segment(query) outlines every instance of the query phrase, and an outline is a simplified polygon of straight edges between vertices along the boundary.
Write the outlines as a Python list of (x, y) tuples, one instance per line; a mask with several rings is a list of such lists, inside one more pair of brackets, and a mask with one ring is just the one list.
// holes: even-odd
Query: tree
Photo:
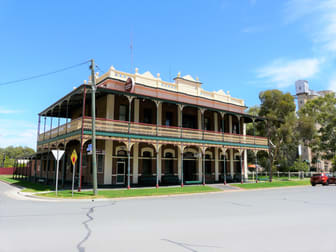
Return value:
[[(279, 164), (280, 160), (295, 161), (297, 154), (297, 150), (298, 138), (296, 133), (297, 121), (295, 110), (296, 108), (293, 96), (289, 93), (283, 93), (282, 91), (274, 89), (275, 90), (268, 90), (260, 93), (259, 96), (261, 102), (259, 116), (267, 118), (267, 123), (261, 123), (257, 124), (258, 131), (263, 135), (268, 136), (271, 142), (269, 153), (270, 155), (270, 165), (272, 168), (275, 162)], [(270, 174), (270, 179), (272, 179), (272, 174)]]
[(299, 112), (300, 124), (299, 130), (301, 138), (304, 144), (312, 148), (313, 152), (318, 156), (322, 156), (323, 158), (331, 160), (335, 157), (336, 143), (336, 98), (334, 93), (330, 93), (322, 97), (322, 96), (315, 99), (309, 100)]
[(290, 166), (290, 171), (295, 171), (293, 172), (301, 171), (305, 171), (305, 172), (309, 171), (309, 165), (304, 161), (298, 160), (297, 159), (291, 167)]
[(5, 157), (4, 167), (10, 167), (14, 165), (15, 159), (20, 157), (30, 155), (36, 152), (32, 149), (33, 148), (18, 146), (20, 147), (7, 146), (9, 147), (4, 148), (0, 148), (0, 166), (1, 168), (2, 164), (4, 157)]

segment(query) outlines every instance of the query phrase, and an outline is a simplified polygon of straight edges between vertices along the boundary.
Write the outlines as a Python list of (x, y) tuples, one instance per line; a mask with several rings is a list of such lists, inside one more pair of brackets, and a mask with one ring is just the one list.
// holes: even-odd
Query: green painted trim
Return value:
[[(190, 139), (184, 139), (169, 137), (145, 136), (147, 135), (126, 134), (122, 133), (96, 131), (96, 135), (101, 136), (119, 137), (130, 138), (142, 139), (155, 140), (169, 141), (182, 142), (190, 143), (211, 144), (221, 145), (234, 146), (240, 147), (261, 148), (265, 148), (269, 149), (267, 145), (261, 145), (245, 144), (229, 142), (215, 141), (208, 140)], [(38, 142), (38, 145), (48, 143), (62, 139), (73, 136), (78, 134), (79, 135), (81, 134), (81, 130), (77, 130), (72, 132), (58, 136), (54, 138), (41, 141)], [(92, 135), (91, 130), (84, 130), (83, 134), (88, 135)]]
[[(216, 141), (205, 140), (193, 139), (184, 139), (168, 137), (147, 136), (143, 135), (129, 134), (120, 133), (108, 132), (104, 132), (98, 131), (97, 130), (96, 135), (103, 136), (110, 136), (130, 138), (146, 139), (151, 140), (155, 140), (172, 141), (181, 142), (181, 140), (184, 142), (194, 143), (209, 144), (226, 145), (243, 147), (258, 148), (267, 148), (268, 150), (268, 146), (264, 145), (243, 144), (239, 143), (224, 142)], [(84, 134), (88, 135), (92, 135), (90, 130), (84, 130)]]
[(81, 129), (74, 131), (69, 133), (58, 136), (50, 139), (39, 141), (36, 143), (39, 145), (52, 142), (58, 140), (73, 136), (79, 134), (81, 134)]

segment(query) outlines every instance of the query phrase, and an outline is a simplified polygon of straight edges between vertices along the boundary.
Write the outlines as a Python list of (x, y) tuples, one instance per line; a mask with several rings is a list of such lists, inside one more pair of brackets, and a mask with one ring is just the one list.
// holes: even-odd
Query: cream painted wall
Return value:
[(180, 148), (178, 148), (178, 174), (179, 180), (181, 180), (181, 176), (182, 166), (181, 168), (182, 162), (182, 157)]
[(217, 112), (213, 112), (214, 114), (214, 131), (218, 131), (218, 113)]
[(202, 181), (202, 160), (203, 162), (202, 158), (203, 156), (201, 151), (200, 150), (201, 157), (198, 158), (198, 164), (197, 168), (198, 172), (198, 180), (201, 181)]
[(111, 119), (113, 120), (114, 118), (114, 104), (115, 98), (113, 94), (108, 94), (107, 96), (106, 113), (106, 118)]
[(200, 109), (198, 109), (197, 113), (198, 117), (197, 115), (198, 125), (198, 129), (201, 129), (202, 127), (202, 115)]
[(233, 157), (233, 149), (230, 149), (229, 154), (230, 152), (230, 174), (233, 175), (234, 168), (233, 170), (234, 167), (233, 160), (234, 155)]
[(136, 184), (138, 183), (138, 143), (134, 143), (133, 148), (133, 155), (134, 153), (133, 162), (133, 183)]
[(181, 110), (179, 105), (178, 107), (178, 115), (177, 120), (178, 120), (177, 124), (179, 128), (181, 125)]
[(247, 150), (244, 150), (243, 152), (244, 158), (244, 162), (243, 160), (244, 166), (244, 178), (246, 179), (248, 178), (248, 174), (247, 171), (248, 173), (247, 160)]
[(113, 146), (113, 141), (111, 141), (105, 140), (105, 153), (104, 170), (104, 184), (112, 184), (112, 160), (113, 152), (112, 154)]
[(135, 122), (139, 122), (139, 99), (134, 99), (134, 120)]
[(162, 104), (161, 102), (158, 106), (159, 111), (158, 120), (158, 125), (162, 125)]
[(162, 152), (162, 148), (159, 149), (158, 161), (159, 159), (158, 166), (158, 173), (159, 181), (161, 181), (162, 175), (162, 169), (161, 167), (162, 163), (161, 165), (162, 161), (161, 163)]
[(219, 177), (219, 170), (218, 155), (219, 153), (218, 148), (215, 148), (215, 180), (218, 181)]

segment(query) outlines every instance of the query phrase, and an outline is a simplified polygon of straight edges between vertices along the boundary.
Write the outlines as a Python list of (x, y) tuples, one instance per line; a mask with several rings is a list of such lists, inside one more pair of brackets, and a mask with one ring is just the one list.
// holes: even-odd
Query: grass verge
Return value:
[(237, 184), (233, 185), (244, 189), (250, 189), (267, 188), (278, 187), (295, 186), (299, 186), (310, 185), (310, 180), (308, 179), (303, 179), (305, 180), (289, 181), (282, 181), (264, 182), (255, 183), (245, 184)]
[(23, 192), (34, 192), (47, 191), (54, 190), (54, 187), (49, 186), (41, 184), (35, 183), (20, 179), (14, 179), (13, 180), (12, 175), (0, 175), (0, 181), (3, 181), (15, 186), (24, 187)]
[[(73, 198), (117, 198), (128, 197), (149, 196), (162, 195), (183, 194), (202, 193), (207, 192), (211, 192), (222, 191), (219, 189), (207, 186), (184, 186), (183, 188), (179, 187), (163, 187), (157, 188), (133, 189), (127, 190), (128, 189), (103, 190), (99, 190), (97, 196), (94, 196), (92, 191), (74, 192)], [(64, 191), (58, 191), (58, 198), (71, 198), (72, 196), (71, 190), (66, 190)], [(47, 193), (39, 194), (40, 196), (51, 197), (56, 197), (55, 192)]]

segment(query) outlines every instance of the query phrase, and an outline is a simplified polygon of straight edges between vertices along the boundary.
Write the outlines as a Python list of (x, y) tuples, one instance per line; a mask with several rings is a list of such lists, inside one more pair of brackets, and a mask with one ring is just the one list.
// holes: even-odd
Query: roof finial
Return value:
[(178, 72), (177, 78), (178, 77), (182, 76), (181, 75), (181, 72)]

